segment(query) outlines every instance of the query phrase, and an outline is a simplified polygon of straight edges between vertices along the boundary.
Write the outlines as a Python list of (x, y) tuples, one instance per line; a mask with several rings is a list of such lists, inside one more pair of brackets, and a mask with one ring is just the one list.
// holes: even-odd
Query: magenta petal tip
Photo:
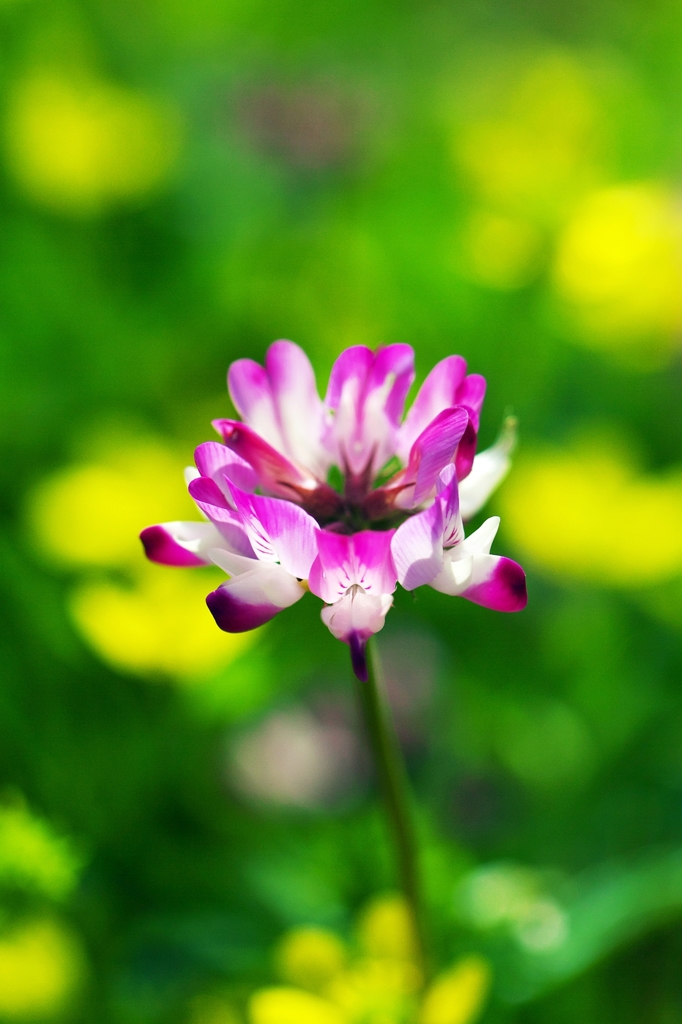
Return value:
[(160, 524), (145, 528), (139, 535), (147, 558), (151, 561), (159, 564), (176, 567), (197, 567), (206, 564), (203, 560), (176, 542)]
[(267, 623), (282, 609), (270, 604), (252, 604), (239, 600), (224, 585), (209, 593), (206, 599), (206, 603), (216, 623), (221, 630), (231, 633), (239, 633), (249, 631)]

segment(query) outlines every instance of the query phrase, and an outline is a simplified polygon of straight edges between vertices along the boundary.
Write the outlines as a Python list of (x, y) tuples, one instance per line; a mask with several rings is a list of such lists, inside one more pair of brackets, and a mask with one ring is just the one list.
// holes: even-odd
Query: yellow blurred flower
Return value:
[(177, 116), (160, 103), (140, 93), (89, 77), (37, 70), (18, 83), (10, 97), (6, 130), (7, 155), (11, 169), (22, 186), (36, 200), (61, 211), (83, 213), (99, 210), (113, 202), (143, 196), (165, 179), (177, 157), (179, 140)]
[(431, 986), (423, 1001), (419, 1018), (419, 1024), (465, 1024), (475, 1018), (487, 995), (491, 980), (491, 973), (489, 963), (479, 956), (470, 956), (462, 959), (450, 970), (442, 974)]
[(334, 976), (343, 969), (346, 959), (346, 950), (344, 945), (336, 934), (326, 929), (311, 927), (301, 927), (288, 932), (280, 943), (276, 951), (276, 963), (280, 977), (289, 983), (316, 992), (322, 992)]
[(179, 569), (156, 565), (145, 560), (139, 538), (140, 531), (151, 523), (177, 519), (197, 520), (198, 513), (183, 484), (183, 461), (171, 447), (155, 438), (113, 434), (105, 437), (87, 462), (62, 469), (39, 484), (29, 500), (30, 527), (38, 548), (67, 567), (124, 570), (131, 581), (130, 586), (106, 577), (89, 578), (74, 586), (69, 605), (75, 624), (96, 653), (114, 667), (143, 675), (160, 673), (189, 681), (228, 664), (256, 640), (257, 633), (227, 634), (218, 629), (206, 606), (204, 597), (226, 579), (219, 569)]
[(373, 899), (361, 915), (358, 926), (358, 940), (368, 955), (375, 957), (387, 957), (395, 959), (414, 959), (416, 948), (411, 917), (404, 899), (397, 895), (386, 895)]
[(350, 1021), (363, 1022), (367, 1020), (381, 1024), (395, 1024), (413, 1018), (416, 1005), (416, 997), (422, 981), (420, 969), (412, 961), (387, 957), (366, 957), (358, 960), (347, 970), (339, 974), (330, 985), (328, 991), (329, 998), (342, 1007)]
[(249, 1005), (249, 1024), (348, 1024), (347, 1019), (341, 1009), (329, 1001), (299, 989), (282, 987), (274, 987), (257, 991), (251, 998)]
[(59, 1012), (74, 993), (83, 975), (83, 955), (75, 939), (64, 927), (49, 919), (44, 919), (22, 924), (9, 934), (0, 935), (0, 1015), (11, 1020), (31, 1019)]
[(54, 899), (62, 899), (75, 887), (81, 866), (81, 862), (66, 839), (55, 835), (47, 822), (33, 815), (23, 803), (0, 806), (0, 879), (40, 893)]
[(119, 445), (96, 453), (92, 461), (64, 468), (40, 482), (30, 498), (29, 513), (33, 534), (38, 545), (50, 557), (67, 565), (118, 567), (140, 563), (141, 550), (139, 532), (151, 523), (168, 520), (197, 518), (196, 508), (183, 485), (183, 459), (166, 444), (155, 439), (122, 437)]
[(226, 580), (223, 572), (206, 569), (177, 569), (144, 563), (137, 572), (135, 586), (127, 588), (117, 583), (106, 581), (80, 584), (74, 590), (70, 603), (73, 618), (83, 636), (103, 659), (117, 668), (141, 674), (160, 673), (190, 680), (228, 663), (253, 643), (253, 633), (227, 634), (218, 629), (205, 603), (206, 595)]
[(586, 344), (607, 350), (647, 347), (654, 355), (679, 346), (682, 327), (682, 206), (678, 197), (658, 182), (617, 186), (596, 192), (587, 198), (567, 225), (559, 242), (554, 275), (557, 291), (570, 307)]
[(682, 469), (657, 477), (641, 476), (622, 454), (615, 449), (595, 442), (575, 450), (527, 456), (519, 462), (500, 496), (505, 527), (516, 544), (539, 565), (559, 575), (626, 587), (640, 587), (670, 578), (682, 571)]
[(469, 118), (458, 133), (454, 146), (455, 160), (470, 180), (476, 193), (485, 203), (506, 213), (520, 215), (542, 223), (554, 223), (568, 205), (599, 178), (601, 113), (585, 70), (576, 59), (566, 53), (554, 52), (539, 55), (535, 60), (526, 61), (523, 70), (512, 76), (502, 74), (495, 86), (493, 78), (488, 84), (488, 114)]
[(345, 946), (334, 933), (318, 928), (297, 928), (286, 934), (278, 946), (276, 960), (280, 975), (297, 987), (276, 987), (259, 990), (252, 996), (249, 1006), (249, 1024), (410, 1024), (417, 1019), (420, 1024), (472, 1024), (480, 1013), (486, 1000), (490, 983), (490, 966), (478, 956), (468, 956), (437, 978), (422, 997), (420, 992), (422, 981), (421, 972), (414, 961), (415, 949), (408, 909), (402, 897), (390, 895), (374, 899), (360, 916), (357, 930), (359, 949), (355, 957), (350, 959)]

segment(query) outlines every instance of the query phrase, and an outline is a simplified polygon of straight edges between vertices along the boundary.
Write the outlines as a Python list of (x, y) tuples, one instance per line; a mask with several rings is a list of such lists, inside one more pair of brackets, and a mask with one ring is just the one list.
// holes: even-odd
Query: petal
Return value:
[(318, 556), (312, 566), (308, 578), (310, 590), (327, 603), (331, 604), (342, 597), (355, 581), (352, 577), (353, 572), (351, 539), (349, 535), (340, 534), (320, 529), (317, 536)]
[(468, 476), (471, 470), (475, 456), (477, 444), (477, 432), (473, 422), (470, 417), (463, 435), (459, 442), (455, 456), (454, 463), (456, 468), (458, 480), (462, 481)]
[(451, 547), (460, 543), (464, 538), (464, 530), (459, 505), (459, 486), (455, 465), (451, 463), (440, 472), (437, 487), (437, 500), (441, 507), (443, 519), (443, 547)]
[(460, 482), (460, 498), (462, 515), (465, 520), (471, 518), (485, 503), (494, 489), (498, 486), (507, 474), (511, 465), (510, 456), (515, 444), (516, 421), (510, 417), (504, 425), (500, 438), (492, 447), (476, 455), (474, 459), (471, 471), (464, 481)]
[(467, 537), (453, 549), (453, 557), (468, 557), (472, 555), (488, 554), (499, 528), (500, 522), (500, 516), (494, 516), (488, 518), (479, 528)]
[(232, 363), (228, 372), (228, 389), (235, 407), (245, 423), (280, 452), (284, 452), (284, 444), (270, 383), (266, 370), (252, 359), (241, 359)]
[[(342, 397), (344, 393), (355, 396), (355, 402), (358, 403), (368, 374), (373, 362), (374, 356), (372, 350), (365, 346), (359, 345), (347, 348), (338, 356), (332, 368), (324, 403), (327, 408), (338, 411), (342, 403)], [(357, 410), (357, 404), (354, 409), (355, 414)]]
[(360, 425), (365, 383), (374, 358), (372, 351), (365, 346), (353, 346), (343, 351), (335, 362), (331, 372), (325, 403), (333, 415), (329, 430), (334, 443), (328, 442), (329, 447), (337, 449), (337, 457), (343, 468), (347, 465), (355, 475), (363, 471), (371, 455), (371, 451), (364, 442)]
[(443, 518), (441, 502), (435, 502), (429, 509), (406, 520), (397, 530), (392, 541), (392, 553), (399, 581), (405, 589), (412, 590), (419, 586), (429, 583), (438, 576), (443, 567)]
[(521, 566), (513, 560), (503, 556), (486, 555), (475, 557), (471, 582), (461, 595), (472, 602), (497, 611), (506, 612), (514, 612), (523, 610), (527, 603), (526, 575)]
[(308, 357), (299, 346), (289, 341), (281, 340), (270, 346), (266, 358), (266, 367), (278, 417), (278, 421), (285, 446), (285, 453), (323, 479), (331, 461), (322, 444), (322, 440), (325, 428), (323, 404), (318, 394), (314, 372)]
[(198, 507), (218, 530), (224, 542), (230, 549), (246, 555), (253, 555), (252, 547), (244, 528), (241, 517), (230, 505), (226, 497), (214, 481), (206, 477), (199, 477), (189, 482), (188, 490)]
[(313, 491), (319, 484), (313, 475), (298, 468), (245, 424), (232, 420), (215, 420), (213, 425), (229, 448), (253, 467), (263, 488), (275, 495), (300, 502), (302, 493)]
[(357, 585), (372, 595), (392, 593), (396, 586), (397, 576), (391, 553), (391, 543), (393, 531), (362, 531), (350, 536), (319, 529), (317, 535), (318, 556), (310, 572), (309, 583), (311, 591), (328, 603), (336, 602), (350, 587)]
[(350, 591), (338, 601), (322, 609), (321, 616), (323, 621), (337, 639), (350, 643), (353, 636), (358, 640), (365, 641), (372, 635), (383, 628), (386, 615), (393, 602), (391, 594), (379, 595), (368, 595), (358, 588)]
[(279, 499), (247, 494), (232, 486), (232, 494), (237, 509), (241, 515), (255, 553), (261, 559), (268, 561), (279, 561), (288, 572), (301, 579), (307, 579), (313, 562), (317, 556), (317, 540), (318, 526), (315, 520), (300, 507), (290, 502)]
[(460, 355), (451, 355), (439, 362), (431, 371), (423, 382), (400, 430), (398, 452), (403, 462), (407, 463), (412, 446), (417, 438), (440, 412), (447, 408), (460, 404), (457, 400), (457, 391), (464, 379), (466, 372), (466, 361)]
[(414, 353), (409, 345), (395, 344), (381, 349), (375, 354), (365, 346), (355, 346), (344, 351), (339, 357), (333, 367), (325, 402), (334, 415), (331, 428), (335, 438), (341, 461), (347, 465), (353, 475), (358, 476), (371, 466), (371, 475), (376, 473), (395, 452), (397, 429), (406, 396), (414, 376)]
[(478, 374), (471, 374), (466, 377), (457, 389), (454, 404), (464, 406), (471, 412), (471, 419), (477, 433), (479, 427), (481, 410), (485, 396), (487, 384), (485, 378)]
[(299, 600), (305, 592), (298, 582), (279, 565), (262, 562), (252, 562), (253, 568), (245, 573), (235, 576), (208, 595), (206, 602), (218, 626), (226, 632), (243, 632), (258, 627), (273, 618), (278, 612)]
[(147, 558), (154, 562), (165, 565), (189, 567), (209, 564), (210, 560), (207, 556), (208, 549), (221, 545), (221, 535), (213, 524), (204, 522), (186, 522), (176, 521), (148, 527), (141, 532), (140, 536)]
[(408, 466), (405, 472), (406, 479), (414, 480), (414, 490), (412, 496), (406, 492), (399, 502), (402, 507), (407, 507), (402, 503), (409, 500), (413, 508), (426, 499), (433, 490), (440, 472), (452, 459), (469, 422), (468, 412), (462, 408), (451, 408), (442, 411), (420, 435), (412, 446)]
[(391, 552), (391, 545), (395, 530), (377, 531), (366, 530), (353, 534), (351, 538), (353, 551), (354, 581), (370, 594), (390, 594), (396, 589), (397, 575)]
[(376, 352), (366, 385), (365, 399), (366, 403), (376, 391), (382, 394), (382, 406), (389, 421), (396, 427), (400, 422), (407, 394), (414, 380), (414, 351), (410, 345), (398, 343), (382, 347)]
[(226, 446), (213, 441), (203, 443), (196, 448), (194, 455), (197, 468), (201, 476), (208, 477), (215, 481), (224, 493), (228, 493), (225, 480), (230, 479), (243, 490), (253, 492), (258, 484), (258, 478), (252, 467), (242, 458)]

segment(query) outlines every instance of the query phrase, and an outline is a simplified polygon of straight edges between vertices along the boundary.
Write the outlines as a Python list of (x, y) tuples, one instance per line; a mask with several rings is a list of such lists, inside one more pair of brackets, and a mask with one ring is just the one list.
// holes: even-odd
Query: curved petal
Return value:
[(280, 340), (271, 345), (266, 355), (266, 366), (286, 454), (307, 468), (323, 480), (332, 461), (323, 446), (324, 422), (324, 406), (318, 394), (314, 371), (306, 353), (297, 345), (287, 340)]
[(412, 446), (408, 465), (405, 471), (405, 480), (414, 481), (414, 490), (405, 490), (396, 503), (404, 508), (414, 507), (420, 504), (430, 495), (434, 488), (439, 474), (447, 464), (451, 462), (469, 422), (469, 416), (464, 408), (457, 407), (444, 410), (437, 416), (420, 435)]
[(252, 547), (243, 525), (241, 517), (229, 503), (227, 499), (216, 483), (208, 477), (199, 477), (190, 481), (188, 489), (191, 496), (201, 511), (217, 529), (229, 549), (248, 556), (253, 556)]
[(405, 399), (414, 377), (414, 354), (410, 345), (396, 344), (381, 348), (376, 354), (364, 346), (355, 346), (344, 351), (335, 362), (331, 375), (325, 403), (333, 414), (331, 426), (341, 460), (356, 477), (369, 470), (369, 476), (374, 475), (395, 453), (397, 430)]
[(441, 411), (461, 403), (457, 402), (457, 391), (465, 377), (467, 365), (465, 359), (458, 355), (451, 355), (437, 363), (427, 376), (420, 388), (399, 432), (398, 445), (398, 454), (404, 463), (407, 463), (412, 446), (418, 437)]
[(223, 542), (220, 533), (211, 522), (189, 522), (175, 521), (148, 527), (141, 532), (140, 536), (147, 558), (156, 563), (170, 566), (191, 567), (210, 564), (210, 559), (206, 556), (209, 549), (219, 546)]
[(353, 535), (344, 535), (318, 529), (317, 536), (318, 556), (310, 570), (309, 583), (311, 591), (330, 604), (336, 602), (353, 586), (359, 586), (370, 595), (378, 595), (392, 592), (395, 588), (397, 577), (391, 554), (391, 542), (394, 531), (362, 531)]
[(206, 602), (218, 626), (226, 632), (243, 632), (256, 628), (273, 618), (278, 612), (299, 600), (306, 593), (297, 580), (277, 564), (252, 561), (253, 568), (229, 580), (207, 596)]
[(225, 495), (230, 494), (226, 485), (226, 480), (230, 480), (244, 491), (253, 492), (258, 484), (258, 478), (251, 465), (225, 445), (211, 441), (200, 444), (196, 449), (194, 454), (196, 466), (201, 476), (211, 478), (220, 488)]
[(473, 602), (493, 610), (504, 612), (514, 612), (523, 610), (527, 603), (526, 577), (522, 567), (512, 560), (504, 556), (482, 555), (473, 557), (472, 572), (466, 585), (454, 591), (450, 590), (444, 592), (455, 593)]
[(265, 369), (250, 359), (241, 359), (231, 365), (228, 375), (228, 386), (232, 399), (244, 422), (280, 453), (308, 468), (323, 479), (331, 460), (324, 447), (323, 436), (325, 431), (324, 408), (318, 394), (314, 373), (308, 357), (299, 346), (288, 340), (279, 340), (270, 346), (266, 355)]
[(427, 584), (437, 577), (443, 567), (443, 516), (441, 502), (435, 502), (430, 508), (406, 520), (396, 531), (391, 544), (393, 558), (399, 582), (406, 590), (412, 590), (419, 586)]
[(457, 389), (455, 404), (465, 406), (470, 412), (474, 430), (479, 431), (480, 415), (485, 396), (487, 384), (485, 377), (479, 374), (471, 374), (466, 377)]
[(320, 530), (317, 538), (318, 556), (312, 566), (308, 580), (311, 592), (329, 604), (339, 600), (354, 583), (352, 557), (352, 545), (351, 536)]
[(319, 484), (315, 477), (296, 466), (244, 423), (232, 420), (224, 419), (213, 421), (213, 425), (229, 448), (253, 467), (263, 488), (275, 495), (300, 502), (302, 494), (314, 491)]
[(488, 554), (499, 529), (500, 521), (499, 515), (488, 518), (480, 527), (452, 549), (454, 558), (463, 557), (468, 557), (473, 555)]
[(460, 484), (460, 496), (462, 516), (465, 520), (471, 518), (485, 503), (493, 491), (502, 481), (509, 471), (511, 464), (510, 456), (515, 445), (516, 421), (510, 417), (505, 424), (498, 441), (490, 448), (476, 455), (469, 475)]
[(454, 462), (457, 472), (458, 480), (463, 481), (469, 474), (471, 470), (475, 456), (477, 444), (477, 433), (474, 424), (470, 418), (463, 435), (458, 444), (457, 450), (455, 454)]
[(243, 421), (278, 451), (284, 453), (284, 444), (267, 370), (251, 359), (240, 359), (231, 364), (228, 371), (228, 390), (234, 405)]
[(296, 504), (279, 499), (247, 494), (232, 486), (232, 495), (237, 509), (241, 516), (256, 555), (264, 561), (279, 561), (288, 572), (301, 579), (307, 579), (312, 565), (317, 555), (317, 539), (318, 527), (315, 520)]
[(366, 641), (369, 637), (383, 628), (386, 615), (394, 602), (391, 594), (375, 595), (366, 594), (361, 588), (351, 588), (351, 590), (338, 601), (321, 609), (321, 618), (336, 638), (348, 643), (353, 635), (357, 638)]

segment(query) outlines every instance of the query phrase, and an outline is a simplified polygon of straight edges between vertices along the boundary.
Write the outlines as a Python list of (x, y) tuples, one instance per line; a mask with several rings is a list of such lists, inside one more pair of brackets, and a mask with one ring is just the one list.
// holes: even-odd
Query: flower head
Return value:
[(246, 358), (231, 364), (227, 385), (241, 420), (225, 419), (213, 421), (223, 443), (207, 442), (196, 448), (194, 468), (187, 471), (188, 489), (206, 521), (167, 523), (145, 529), (141, 536), (148, 558), (164, 564), (186, 566), (215, 563), (229, 578), (206, 601), (220, 629), (238, 633), (258, 627), (310, 591), (325, 602), (321, 617), (334, 636), (349, 645), (355, 674), (366, 679), (365, 645), (370, 636), (382, 629), (398, 580), (407, 590), (425, 584), (500, 611), (518, 611), (526, 604), (525, 573), (514, 561), (489, 554), (499, 520), (492, 518), (465, 540), (462, 519), (475, 514), (508, 470), (513, 437), (509, 429), (489, 451), (475, 455), (485, 379), (467, 372), (464, 358), (451, 355), (432, 368), (403, 420), (405, 400), (414, 378), (414, 353), (410, 346), (395, 343), (375, 352), (363, 346), (348, 347), (335, 362), (324, 401), (319, 397), (312, 367), (305, 353), (290, 341), (277, 341), (269, 348), (264, 367)]

